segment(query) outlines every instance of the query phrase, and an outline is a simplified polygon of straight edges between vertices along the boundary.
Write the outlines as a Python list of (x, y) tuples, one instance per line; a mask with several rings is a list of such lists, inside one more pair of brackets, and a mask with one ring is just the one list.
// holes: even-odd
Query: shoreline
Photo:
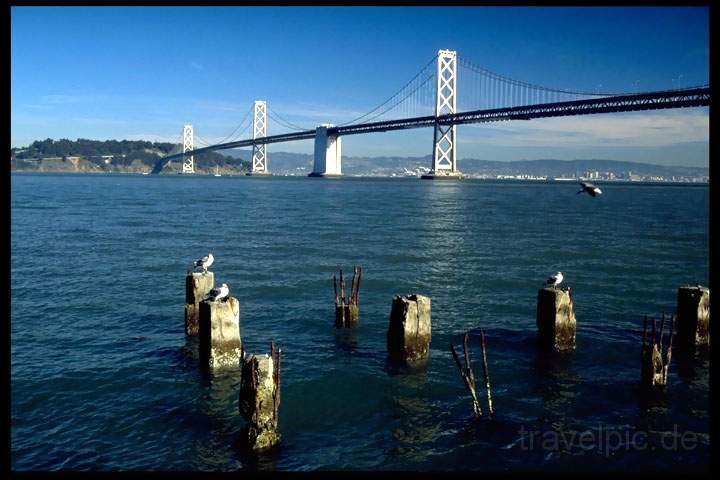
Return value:
[[(93, 176), (104, 175), (140, 176), (170, 178), (187, 178), (189, 175), (178, 172), (154, 174), (139, 172), (97, 171), (65, 171), (61, 170), (51, 171), (23, 170), (11, 170), (11, 175), (88, 175)], [(709, 182), (669, 181), (642, 181), (620, 180), (593, 180), (593, 183), (600, 185), (676, 186), (709, 187)], [(500, 183), (545, 184), (565, 184), (574, 185), (587, 180), (571, 180), (565, 179), (561, 180), (549, 179), (545, 180), (523, 179), (493, 178), (466, 177), (462, 182)], [(420, 180), (420, 176), (360, 175), (346, 175), (336, 177), (340, 180), (355, 179), (370, 179), (394, 181), (399, 180)], [(244, 171), (241, 173), (221, 173), (221, 177), (244, 178), (284, 179), (299, 178), (308, 178), (306, 174), (290, 175), (273, 174), (260, 177), (247, 176)], [(200, 178), (216, 178), (214, 172), (190, 174), (190, 176)]]

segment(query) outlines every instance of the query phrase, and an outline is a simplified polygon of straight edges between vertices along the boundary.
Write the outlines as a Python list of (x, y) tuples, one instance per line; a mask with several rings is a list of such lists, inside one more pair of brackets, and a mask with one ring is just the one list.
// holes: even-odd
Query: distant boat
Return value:
[(220, 177), (221, 175), (221, 173), (220, 175), (218, 171), (218, 167), (216, 164), (216, 173), (213, 175), (216, 177)]
[(142, 172), (143, 175), (147, 175), (150, 173), (146, 172)]

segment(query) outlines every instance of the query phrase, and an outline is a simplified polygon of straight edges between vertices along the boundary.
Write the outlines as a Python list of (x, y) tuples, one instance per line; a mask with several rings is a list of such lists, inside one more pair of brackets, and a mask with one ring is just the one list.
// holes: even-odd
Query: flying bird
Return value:
[(201, 258), (195, 261), (194, 266), (197, 267), (201, 267), (203, 268), (203, 272), (206, 273), (208, 268), (209, 267), (213, 264), (214, 260), (212, 253), (209, 253), (208, 255)]
[(592, 183), (588, 182), (581, 182), (580, 184), (582, 188), (581, 190), (576, 193), (579, 194), (584, 192), (588, 192), (587, 193), (594, 197), (602, 193), (601, 189)]
[(228, 297), (229, 293), (229, 288), (225, 282), (220, 287), (214, 288), (209, 292), (207, 299), (213, 301), (217, 301), (222, 299)]
[(551, 286), (555, 288), (562, 282), (564, 277), (563, 276), (562, 272), (557, 272), (556, 274), (548, 278), (545, 283), (545, 286)]

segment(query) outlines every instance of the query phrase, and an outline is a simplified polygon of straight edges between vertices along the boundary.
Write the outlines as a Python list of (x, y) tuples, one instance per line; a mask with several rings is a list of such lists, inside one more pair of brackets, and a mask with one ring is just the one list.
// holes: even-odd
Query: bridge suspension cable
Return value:
[(251, 125), (249, 122), (241, 131), (240, 127), (250, 120), (250, 117), (254, 107), (251, 106), (235, 129), (224, 139), (218, 142), (219, 144), (227, 142), (243, 133), (244, 131), (249, 129)]
[[(462, 75), (461, 79), (470, 78), (470, 81), (463, 79), (463, 86), (460, 90), (460, 97), (464, 104), (462, 110), (470, 110), (478, 108), (504, 108), (512, 106), (530, 105), (566, 101), (580, 100), (590, 98), (601, 98), (628, 95), (632, 96), (633, 92), (593, 92), (563, 88), (549, 87), (515, 79), (489, 70), (469, 60), (461, 58), (457, 61), (459, 65), (468, 75)], [(708, 84), (688, 88), (690, 89), (707, 87)], [(672, 91), (688, 89), (673, 89)]]
[(270, 109), (268, 109), (267, 114), (281, 125), (291, 130), (300, 131), (310, 130), (313, 128), (308, 128), (296, 125), (288, 121), (282, 117), (277, 113)]
[(472, 71), (493, 79), (513, 85), (540, 91), (548, 92), (552, 92), (571, 95), (598, 97), (627, 95), (631, 92), (590, 92), (576, 91), (567, 89), (550, 87), (534, 84), (520, 80), (514, 79), (510, 77), (490, 71), (471, 61), (461, 58), (458, 62), (460, 66)]
[(250, 117), (253, 109), (254, 108), (250, 107), (239, 123), (231, 133), (222, 140), (214, 142), (207, 141), (198, 135), (196, 131), (194, 134), (194, 139), (200, 144), (207, 147), (216, 144), (221, 144), (233, 140), (247, 132), (251, 126)]
[[(372, 118), (376, 118), (390, 110), (399, 104), (409, 96), (409, 95), (402, 96), (403, 92), (419, 78), (429, 75), (434, 78), (435, 72), (434, 68), (430, 68), (437, 59), (437, 53), (424, 65), (420, 69), (416, 75), (401, 88), (383, 102), (376, 107), (362, 115), (339, 125), (339, 126), (343, 126), (355, 123), (361, 120), (365, 122), (369, 121), (370, 116), (390, 103), (395, 99), (399, 97), (403, 98), (399, 101), (397, 101), (381, 112), (371, 117)], [(425, 79), (420, 86), (424, 85), (428, 81)], [(412, 94), (420, 87), (413, 89)]]
[[(219, 144), (225, 143), (240, 136), (241, 135), (250, 128), (251, 124), (250, 120), (250, 116), (254, 108), (251, 106), (242, 118), (240, 122), (230, 134), (222, 140), (214, 143)], [(248, 122), (246, 126), (244, 123)], [(242, 129), (243, 125), (245, 125)]]
[[(369, 122), (379, 117), (392, 110), (396, 107), (403, 104), (408, 98), (413, 97), (412, 99), (413, 105), (408, 109), (412, 110), (416, 107), (417, 101), (414, 95), (419, 92), (421, 88), (427, 85), (432, 86), (435, 79), (435, 75), (431, 75), (426, 78), (422, 83), (418, 85), (412, 90), (399, 99), (394, 103), (389, 106), (384, 110), (370, 117), (364, 119), (363, 123)], [(344, 126), (348, 123), (340, 125), (340, 126)]]

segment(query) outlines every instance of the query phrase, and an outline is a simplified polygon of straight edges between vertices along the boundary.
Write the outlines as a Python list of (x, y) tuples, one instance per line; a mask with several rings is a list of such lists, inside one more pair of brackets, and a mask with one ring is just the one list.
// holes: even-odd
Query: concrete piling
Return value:
[(199, 302), (207, 297), (208, 293), (214, 288), (214, 273), (210, 271), (205, 272), (188, 272), (186, 279), (186, 293), (185, 316), (185, 333), (189, 336), (197, 336), (199, 329)]
[(405, 296), (395, 296), (393, 299), (387, 336), (387, 346), (390, 358), (394, 360), (414, 364), (424, 362), (428, 357), (431, 338), (431, 299), (426, 296), (413, 294)]
[(339, 290), (338, 287), (337, 277), (333, 276), (334, 287), (335, 291), (335, 326), (338, 328), (346, 328), (356, 326), (359, 322), (360, 309), (359, 306), (359, 293), (360, 283), (362, 276), (362, 269), (359, 267), (354, 267), (350, 295), (346, 298), (345, 282), (342, 270), (340, 270), (339, 277)]
[(686, 285), (679, 288), (677, 296), (677, 329), (678, 343), (683, 346), (698, 345), (709, 345), (710, 341), (709, 329), (710, 315), (710, 289), (697, 284), (695, 285)]
[(225, 367), (238, 367), (241, 353), (240, 316), (240, 301), (236, 298), (230, 296), (217, 301), (207, 300), (201, 301), (199, 305), (199, 355), (202, 365), (212, 368)]
[(570, 288), (545, 287), (538, 291), (537, 304), (537, 321), (538, 335), (541, 345), (559, 351), (575, 350), (576, 326), (575, 309)]
[(280, 350), (275, 348), (275, 344), (271, 342), (271, 355), (247, 355), (243, 352), (241, 356), (241, 382), (239, 398), (239, 410), (244, 419), (248, 422), (242, 433), (243, 441), (252, 449), (256, 451), (269, 449), (278, 443), (281, 437), (278, 431), (278, 416), (280, 401)]

